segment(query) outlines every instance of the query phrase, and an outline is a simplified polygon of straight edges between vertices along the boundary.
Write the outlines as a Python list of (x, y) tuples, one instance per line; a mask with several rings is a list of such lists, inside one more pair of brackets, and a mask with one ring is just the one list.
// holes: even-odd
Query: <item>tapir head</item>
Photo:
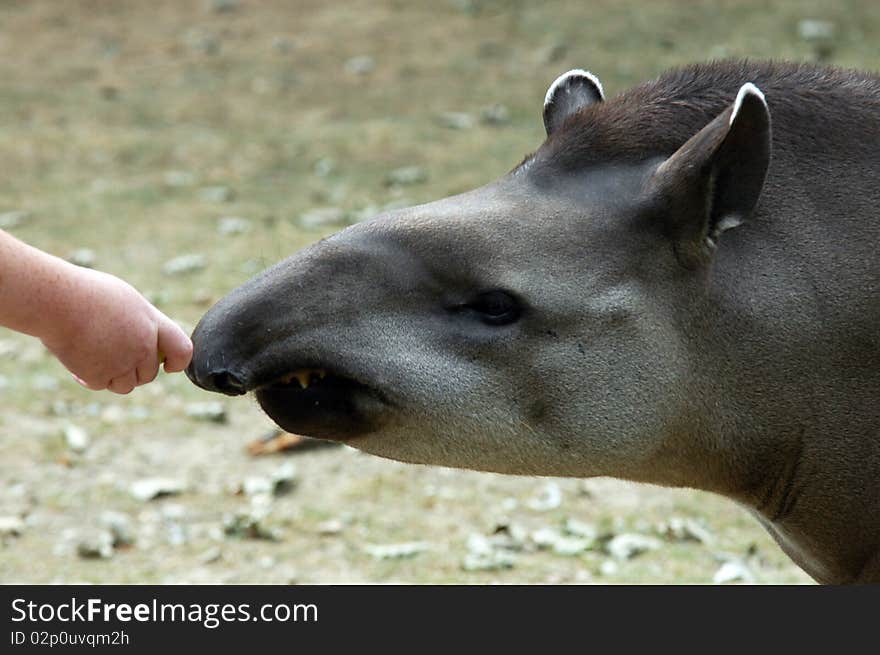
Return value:
[(201, 388), (233, 395), (254, 391), (261, 408), (286, 431), (345, 442), (364, 451), (399, 460), (520, 474), (613, 475), (645, 479), (662, 458), (674, 461), (684, 425), (693, 425), (692, 333), (722, 232), (746, 221), (758, 201), (771, 153), (769, 115), (762, 93), (750, 83), (704, 100), (701, 106), (681, 107), (673, 99), (641, 98), (637, 92), (606, 101), (599, 80), (585, 71), (572, 71), (558, 78), (547, 92), (543, 115), (548, 138), (534, 154), (500, 180), (465, 194), (391, 213), (351, 227), (290, 256), (218, 301), (194, 331), (195, 354), (187, 375)]

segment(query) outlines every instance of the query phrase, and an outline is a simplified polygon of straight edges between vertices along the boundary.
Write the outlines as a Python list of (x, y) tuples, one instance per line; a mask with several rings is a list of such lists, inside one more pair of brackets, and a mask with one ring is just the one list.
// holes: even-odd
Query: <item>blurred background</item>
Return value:
[[(579, 66), (599, 75), (609, 96), (675, 65), (724, 57), (784, 58), (880, 69), (880, 2), (611, 0), (527, 2), (516, 0), (351, 1), (171, 0), (0, 0), (0, 228), (51, 253), (124, 277), (189, 331), (212, 303), (261, 269), (313, 241), (388, 208), (427, 201), (481, 185), (507, 172), (542, 141), (541, 108), (546, 88), (560, 72)], [(0, 329), (0, 582), (235, 582), (318, 583), (353, 582), (628, 582), (808, 582), (744, 509), (708, 494), (605, 480), (532, 479), (404, 465), (337, 447), (253, 455), (246, 447), (273, 428), (251, 399), (220, 399), (194, 388), (184, 376), (165, 376), (125, 397), (83, 391), (37, 341)]]

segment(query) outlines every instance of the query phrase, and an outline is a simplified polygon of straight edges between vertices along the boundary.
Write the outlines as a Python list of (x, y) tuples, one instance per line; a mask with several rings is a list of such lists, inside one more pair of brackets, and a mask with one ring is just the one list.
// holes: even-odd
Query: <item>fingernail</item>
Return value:
[(82, 386), (88, 388), (88, 387), (87, 383), (75, 374), (73, 374), (73, 377), (77, 383), (78, 383)]

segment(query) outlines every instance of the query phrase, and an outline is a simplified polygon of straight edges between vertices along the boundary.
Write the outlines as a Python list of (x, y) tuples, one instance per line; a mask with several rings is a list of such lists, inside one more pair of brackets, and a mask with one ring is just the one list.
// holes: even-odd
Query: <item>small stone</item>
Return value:
[(708, 530), (692, 519), (687, 519), (679, 517), (673, 517), (667, 521), (659, 524), (657, 531), (660, 535), (670, 541), (679, 542), (693, 542), (705, 544), (710, 544), (713, 540), (712, 534)]
[(122, 407), (118, 405), (108, 405), (101, 410), (100, 416), (102, 423), (114, 425), (124, 421), (126, 417), (126, 413)]
[(164, 274), (171, 276), (186, 275), (204, 269), (207, 265), (207, 261), (205, 256), (200, 254), (185, 254), (167, 261), (163, 266), (162, 270)]
[(515, 556), (509, 553), (502, 551), (489, 551), (485, 552), (469, 552), (463, 559), (461, 567), (464, 571), (472, 572), (477, 571), (492, 571), (507, 570), (513, 568), (516, 562)]
[(313, 168), (315, 175), (322, 177), (327, 177), (336, 171), (336, 162), (332, 158), (326, 157), (322, 157), (316, 161)]
[(344, 523), (337, 519), (331, 519), (320, 523), (316, 526), (316, 530), (319, 535), (326, 536), (331, 536), (336, 535), (342, 532), (344, 528)]
[(82, 453), (87, 449), (90, 443), (90, 439), (88, 433), (82, 428), (72, 424), (68, 424), (63, 429), (63, 435), (68, 448), (75, 453)]
[(69, 262), (81, 267), (90, 268), (94, 268), (96, 261), (96, 255), (94, 251), (86, 248), (78, 249), (71, 253), (67, 258)]
[(535, 545), (540, 549), (548, 549), (553, 547), (563, 536), (555, 529), (551, 528), (541, 528), (531, 533), (530, 538)]
[(348, 73), (356, 75), (366, 75), (372, 72), (375, 68), (375, 60), (371, 57), (367, 55), (359, 55), (346, 60), (344, 68)]
[(206, 202), (220, 203), (231, 202), (235, 196), (234, 190), (226, 186), (219, 185), (203, 187), (199, 191), (199, 199)]
[(26, 211), (18, 210), (0, 213), (0, 229), (4, 229), (6, 230), (19, 227), (31, 219), (31, 213)]
[(185, 487), (181, 481), (168, 478), (147, 478), (133, 482), (130, 488), (130, 492), (137, 500), (146, 501), (167, 496), (178, 495), (182, 493)]
[(595, 542), (594, 540), (580, 537), (562, 536), (552, 545), (552, 550), (554, 554), (565, 556), (573, 556), (581, 554), (592, 549)]
[(186, 406), (185, 411), (186, 415), (195, 420), (220, 424), (225, 424), (228, 419), (226, 409), (223, 403), (219, 401), (207, 401), (203, 402), (191, 403)]
[(554, 482), (547, 482), (541, 489), (538, 494), (526, 503), (529, 508), (536, 511), (549, 511), (558, 508), (562, 502), (562, 492), (558, 484)]
[(241, 484), (241, 491), (247, 496), (254, 496), (264, 494), (270, 494), (272, 486), (270, 481), (267, 477), (251, 476), (244, 479)]
[(382, 545), (365, 545), (363, 550), (376, 559), (381, 560), (404, 559), (414, 557), (423, 552), (429, 550), (429, 544), (422, 542), (407, 542), (403, 543)]
[(471, 114), (463, 112), (444, 112), (437, 117), (439, 124), (450, 129), (465, 130), (473, 128), (476, 124), (476, 120)]
[(250, 232), (252, 228), (252, 223), (250, 220), (233, 216), (221, 217), (218, 221), (218, 232), (222, 235), (226, 236), (244, 234)]
[(808, 20), (801, 20), (798, 25), (798, 33), (800, 38), (811, 45), (815, 55), (818, 60), (828, 60), (832, 55), (836, 46), (836, 31), (834, 22), (819, 20)]
[(648, 536), (630, 533), (628, 534), (621, 534), (612, 538), (606, 545), (607, 552), (614, 558), (622, 561), (631, 559), (645, 552), (656, 550), (662, 547), (662, 543), (658, 539)]
[(595, 541), (598, 537), (598, 533), (596, 529), (593, 525), (574, 519), (568, 518), (564, 525), (564, 529), (567, 534), (586, 539)]
[(20, 518), (16, 516), (0, 516), (0, 537), (11, 536), (17, 536), (21, 535), (25, 527), (24, 521)]
[(511, 551), (521, 551), (526, 548), (528, 536), (524, 529), (518, 525), (510, 523), (498, 523), (487, 540), (494, 549), (501, 549)]
[(299, 216), (299, 223), (301, 227), (308, 229), (315, 229), (322, 228), (326, 226), (334, 226), (342, 224), (346, 222), (346, 214), (341, 208), (335, 207), (327, 207), (323, 208), (318, 208), (304, 213)]
[(216, 562), (222, 559), (222, 550), (218, 547), (211, 547), (199, 556), (198, 559), (199, 563), (208, 564)]
[(271, 493), (275, 496), (280, 496), (292, 490), (296, 483), (296, 468), (292, 463), (288, 462), (280, 466), (273, 474), (271, 478)]
[(98, 530), (96, 531), (89, 531), (79, 537), (76, 544), (76, 552), (79, 557), (85, 559), (108, 559), (112, 557), (114, 552), (113, 543), (113, 536), (108, 530)]
[(805, 19), (798, 22), (797, 30), (800, 38), (806, 41), (815, 41), (833, 39), (835, 35), (835, 24), (831, 21), (811, 19)]
[(172, 187), (186, 187), (195, 184), (196, 179), (194, 174), (188, 171), (174, 170), (164, 172), (163, 179), (165, 186)]
[(229, 536), (252, 539), (272, 541), (279, 541), (281, 537), (278, 531), (266, 525), (263, 520), (266, 517), (254, 512), (240, 512), (227, 516), (224, 521), (224, 533)]
[(493, 549), (492, 545), (486, 536), (478, 534), (471, 534), (468, 538), (466, 545), (467, 550), (471, 553), (478, 554), (483, 554), (490, 553)]
[(495, 104), (483, 108), (480, 113), (481, 122), (488, 125), (501, 125), (509, 123), (510, 119), (510, 111), (504, 104)]
[(386, 178), (387, 184), (404, 186), (418, 184), (427, 181), (428, 177), (427, 171), (423, 168), (418, 166), (406, 166), (390, 171)]
[(599, 571), (601, 575), (606, 576), (612, 576), (616, 574), (619, 570), (619, 565), (615, 561), (611, 560), (604, 560), (599, 567)]
[(739, 582), (750, 584), (755, 582), (754, 576), (747, 566), (743, 563), (739, 561), (728, 561), (723, 563), (713, 576), (713, 584), (720, 584)]
[(99, 525), (109, 531), (112, 536), (112, 544), (114, 547), (127, 546), (133, 544), (135, 539), (133, 534), (131, 521), (127, 515), (120, 512), (108, 510), (101, 513), (98, 519)]

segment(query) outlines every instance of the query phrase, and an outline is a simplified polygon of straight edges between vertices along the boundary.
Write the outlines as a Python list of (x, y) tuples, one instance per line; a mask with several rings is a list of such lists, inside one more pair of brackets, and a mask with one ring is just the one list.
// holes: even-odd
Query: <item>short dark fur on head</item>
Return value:
[[(880, 137), (879, 105), (880, 77), (872, 73), (795, 63), (732, 60), (689, 66), (666, 73), (655, 80), (635, 87), (602, 102), (589, 104), (570, 116), (525, 163), (537, 166), (549, 166), (559, 170), (577, 170), (599, 160), (642, 161), (645, 157), (670, 155), (728, 106), (743, 83), (752, 82), (763, 92), (770, 107), (777, 136), (773, 150), (783, 156), (794, 141), (798, 144), (796, 156), (831, 156), (843, 149), (877, 149), (876, 140), (864, 138), (866, 128)], [(829, 119), (838, 126), (829, 130)], [(846, 110), (833, 112), (835, 106)]]

